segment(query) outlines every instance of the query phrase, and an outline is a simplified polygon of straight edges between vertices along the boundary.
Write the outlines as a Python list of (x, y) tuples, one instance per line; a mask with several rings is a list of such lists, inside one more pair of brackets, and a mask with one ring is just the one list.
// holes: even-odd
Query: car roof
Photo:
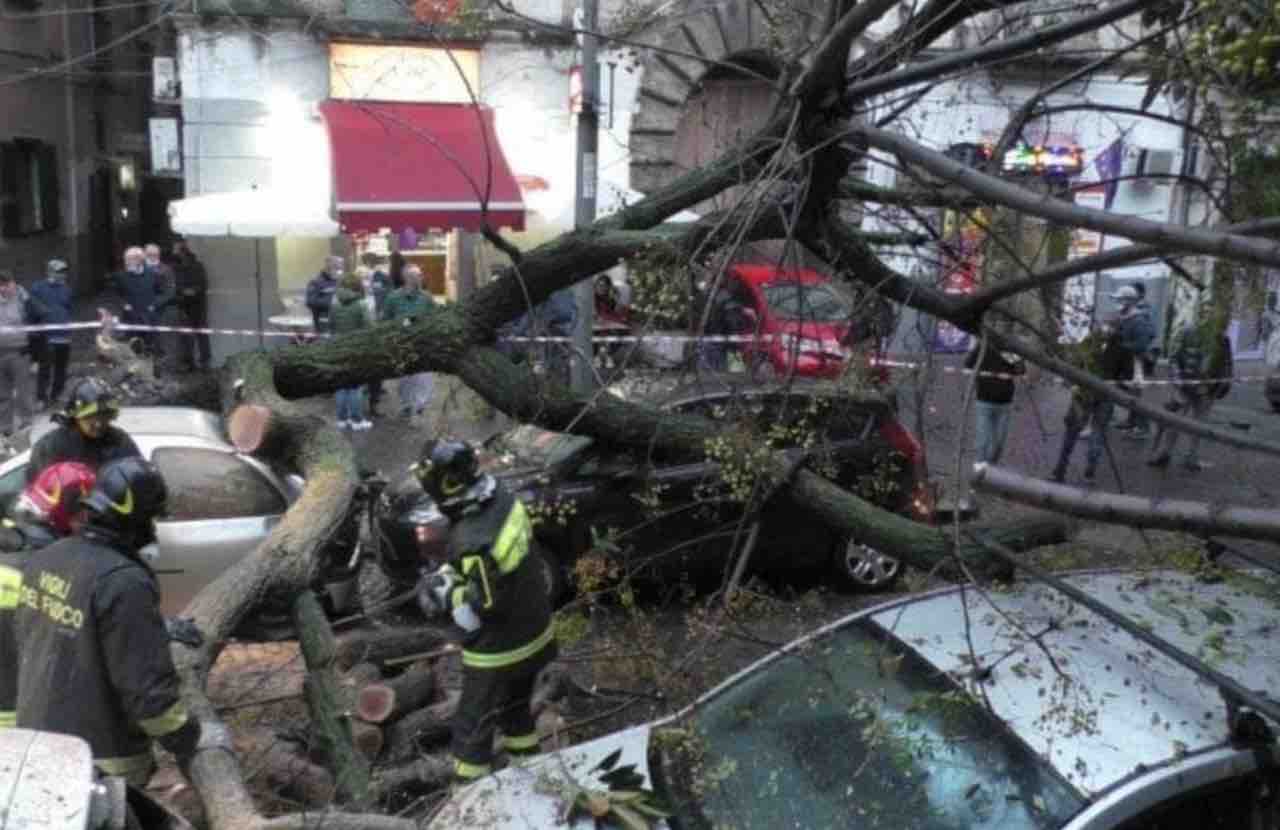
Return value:
[[(966, 682), (972, 693), (988, 702), (995, 715), (1082, 792), (1094, 797), (1140, 772), (1229, 742), (1227, 711), (1216, 685), (1044, 584), (1028, 582), (997, 593), (956, 588), (873, 614), (873, 619), (922, 654), (930, 663)], [(1067, 581), (1184, 652), (1196, 656), (1248, 689), (1280, 689), (1280, 639), (1270, 634), (1280, 622), (1280, 583), (1271, 575), (1235, 571), (1218, 583), (1207, 583), (1181, 571), (1073, 573)], [(972, 670), (972, 654), (992, 670), (979, 689)]]
[[(163, 406), (127, 406), (120, 409), (115, 425), (132, 435), (165, 435), (189, 437), (223, 445), (228, 443), (221, 415), (210, 411), (191, 407)], [(33, 422), (30, 433), (30, 441), (32, 446), (43, 436), (57, 427), (57, 423), (48, 415), (42, 415)]]
[(728, 269), (745, 282), (752, 285), (758, 285), (779, 282), (799, 282), (803, 284), (826, 283), (831, 282), (831, 278), (811, 268), (781, 268), (775, 265), (761, 264), (734, 264)]

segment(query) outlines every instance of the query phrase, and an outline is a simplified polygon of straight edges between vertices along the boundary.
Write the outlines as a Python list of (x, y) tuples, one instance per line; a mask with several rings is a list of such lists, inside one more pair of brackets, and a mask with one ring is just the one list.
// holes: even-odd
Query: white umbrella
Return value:
[(174, 232), (187, 236), (254, 238), (257, 317), (260, 345), (263, 341), (262, 288), (259, 243), (262, 237), (332, 237), (338, 235), (339, 227), (318, 200), (309, 199), (302, 195), (256, 190), (207, 194), (174, 201), (169, 204), (170, 225)]

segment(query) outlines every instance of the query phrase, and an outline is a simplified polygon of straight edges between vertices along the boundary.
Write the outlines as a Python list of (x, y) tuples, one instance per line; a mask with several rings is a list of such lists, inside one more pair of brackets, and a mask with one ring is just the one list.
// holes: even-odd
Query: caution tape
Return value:
[[(287, 330), (236, 328), (196, 327), (117, 323), (112, 322), (111, 329), (122, 332), (224, 335), (257, 337), (318, 339), (332, 337), (327, 333), (319, 333), (298, 327)], [(691, 335), (643, 334), (639, 335), (601, 335), (590, 338), (593, 343), (617, 344), (624, 343), (643, 343), (758, 344), (768, 343), (794, 335)], [(874, 356), (869, 359), (870, 366), (907, 371), (929, 370), (949, 374), (985, 377), (1017, 381), (1024, 375), (982, 371), (961, 367), (931, 365), (917, 361), (903, 361)], [(17, 326), (0, 326), (0, 334), (13, 332), (24, 333), (100, 329), (105, 326), (100, 320), (58, 324), (33, 324)], [(1128, 387), (1163, 386), (1197, 386), (1220, 382), (1225, 379), (1196, 380), (1143, 378), (1126, 381), (1104, 381), (1115, 385)], [(510, 336), (498, 338), (504, 343), (551, 343), (572, 344), (576, 339), (568, 336)], [(1266, 382), (1269, 374), (1231, 376), (1232, 383)], [(823, 341), (826, 353), (842, 354), (843, 348), (833, 341)]]

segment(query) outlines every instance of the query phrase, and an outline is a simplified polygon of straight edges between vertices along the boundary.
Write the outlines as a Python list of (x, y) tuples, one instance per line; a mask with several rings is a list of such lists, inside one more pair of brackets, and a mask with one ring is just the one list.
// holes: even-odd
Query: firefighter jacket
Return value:
[(475, 512), (464, 516), (454, 524), (449, 541), (449, 559), (464, 581), (450, 592), (448, 602), (450, 612), (461, 603), (468, 603), (479, 617), (483, 625), (463, 639), (463, 664), (472, 668), (491, 669), (513, 665), (539, 654), (553, 639), (550, 602), (540, 569), (543, 565), (533, 539), (531, 522), (524, 505), (498, 483), (493, 496)]
[(168, 636), (159, 609), (159, 593), (153, 574), (117, 538), (92, 526), (44, 549), (26, 562), (16, 620), (21, 653), (18, 684), (17, 726), (78, 735), (90, 743), (97, 767), (107, 774), (127, 777), (152, 768), (150, 741), (156, 738), (183, 760), (193, 752), (200, 731), (180, 700), (178, 677), (170, 654)]
[(18, 656), (14, 626), (14, 619), (21, 591), (23, 559), (14, 553), (0, 553), (0, 729), (9, 728), (15, 726), (15, 709), (16, 705)]
[(141, 456), (141, 451), (127, 433), (115, 426), (108, 426), (99, 439), (88, 439), (74, 425), (64, 424), (44, 435), (33, 447), (26, 470), (27, 484), (32, 481), (51, 464), (64, 461), (72, 461), (84, 463), (96, 471), (107, 462), (133, 456)]

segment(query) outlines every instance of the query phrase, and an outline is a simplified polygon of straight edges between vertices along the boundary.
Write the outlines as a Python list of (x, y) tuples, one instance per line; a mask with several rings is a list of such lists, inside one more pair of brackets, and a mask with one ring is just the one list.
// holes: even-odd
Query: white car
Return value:
[[(176, 616), (202, 588), (257, 547), (301, 493), (303, 481), (299, 476), (275, 470), (257, 458), (237, 452), (225, 439), (221, 418), (215, 413), (188, 407), (123, 407), (115, 423), (132, 437), (142, 453), (160, 469), (168, 490), (167, 516), (157, 523), (156, 547), (147, 549), (149, 562), (160, 580), (162, 613)], [(323, 596), (331, 611), (348, 612), (356, 603), (354, 572), (358, 563), (345, 561), (354, 548), (353, 540), (343, 539), (331, 546)], [(25, 485), (30, 446), (57, 425), (42, 417), (30, 428), (27, 448), (0, 464), (0, 512), (6, 513)], [(262, 637), (284, 636), (284, 613), (266, 609), (242, 633)]]
[[(1002, 828), (1246, 828), (1257, 815), (1277, 819), (1270, 801), (1279, 762), (1272, 721), (1230, 712), (1209, 673), (1190, 669), (1045, 584), (1020, 583), (1006, 593), (951, 587), (848, 616), (765, 657), (668, 719), (631, 728), (487, 777), (456, 794), (431, 823), (433, 830), (468, 830), (669, 826), (656, 812), (669, 812), (672, 828)], [(1076, 573), (1068, 582), (1242, 685), (1274, 695), (1280, 682), (1280, 583), (1251, 573), (1230, 575), (1220, 584), (1206, 584), (1183, 572)], [(623, 809), (596, 826), (588, 810), (568, 808), (576, 793), (603, 812), (611, 808), (604, 772), (631, 778), (614, 797)], [(1250, 725), (1250, 734), (1232, 730), (1230, 723)]]

